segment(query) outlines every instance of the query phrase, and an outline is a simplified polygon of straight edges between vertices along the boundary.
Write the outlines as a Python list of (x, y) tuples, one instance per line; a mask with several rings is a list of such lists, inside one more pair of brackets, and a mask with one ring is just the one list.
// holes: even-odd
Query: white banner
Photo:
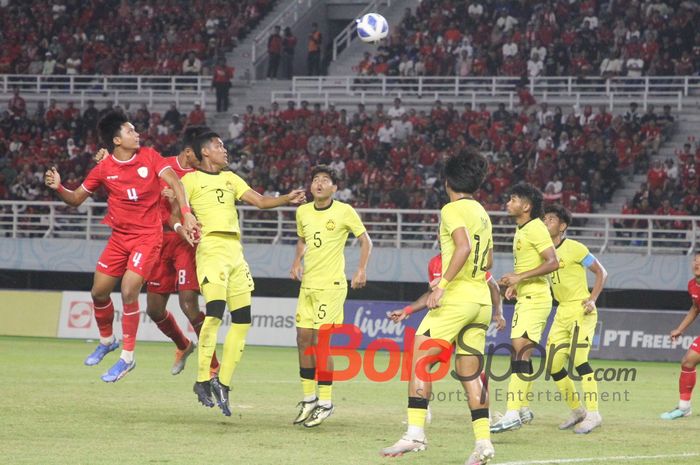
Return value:
[[(295, 315), (296, 298), (275, 298), (253, 297), (252, 306), (252, 325), (246, 340), (247, 344), (292, 347), (296, 347)], [(58, 337), (66, 338), (97, 339), (99, 334), (93, 314), (92, 300), (89, 292), (63, 292), (58, 331)], [(164, 335), (146, 314), (146, 294), (140, 294), (139, 301), (141, 319), (136, 340), (143, 341), (169, 341), (168, 337)], [(178, 324), (188, 338), (196, 340), (196, 335), (189, 322), (179, 307), (178, 298), (175, 294), (168, 302), (167, 308), (174, 316)], [(111, 297), (115, 308), (114, 335), (121, 340), (121, 325), (122, 305), (121, 294), (114, 293)], [(218, 341), (222, 343), (230, 325), (230, 315), (227, 311), (218, 334)], [(200, 296), (200, 310), (205, 311), (204, 299)]]

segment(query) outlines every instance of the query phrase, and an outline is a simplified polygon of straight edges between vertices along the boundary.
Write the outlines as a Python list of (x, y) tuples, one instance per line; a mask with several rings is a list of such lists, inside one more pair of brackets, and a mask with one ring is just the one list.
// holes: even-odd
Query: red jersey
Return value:
[(161, 217), (159, 207), (161, 188), (159, 180), (160, 176), (164, 170), (170, 167), (165, 159), (158, 152), (148, 147), (142, 147), (128, 161), (118, 161), (112, 154), (93, 168), (83, 182), (82, 187), (92, 195), (101, 184), (105, 188), (108, 194), (108, 210), (103, 222), (111, 227), (115, 231), (127, 234), (133, 234), (152, 233), (156, 231), (162, 231)]
[(691, 278), (688, 283), (688, 292), (694, 305), (700, 308), (700, 284), (697, 283), (695, 278)]
[[(183, 168), (180, 164), (177, 156), (163, 158), (168, 166), (170, 166), (180, 179), (187, 173), (195, 171), (195, 168)], [(168, 223), (171, 213), (171, 206), (170, 201), (166, 198), (160, 195), (160, 211), (163, 227), (169, 227)], [(161, 179), (160, 182), (160, 191), (169, 187), (167, 183)]]
[[(442, 257), (440, 253), (432, 258), (429, 262), (428, 267), (428, 281), (430, 282), (437, 278), (442, 278)], [(491, 280), (491, 276), (490, 272), (486, 272), (485, 279), (487, 281)], [(700, 290), (700, 286), (698, 289)]]

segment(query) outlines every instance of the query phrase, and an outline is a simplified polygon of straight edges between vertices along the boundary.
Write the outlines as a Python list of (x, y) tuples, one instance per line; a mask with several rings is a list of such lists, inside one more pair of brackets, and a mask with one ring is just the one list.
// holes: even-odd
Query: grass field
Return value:
[[(136, 369), (120, 382), (109, 386), (98, 379), (117, 357), (112, 353), (99, 367), (84, 367), (81, 360), (93, 349), (93, 343), (68, 340), (0, 337), (0, 416), (0, 464), (302, 464), (462, 464), (471, 451), (473, 441), (466, 402), (457, 397), (458, 383), (450, 378), (435, 384), (435, 391), (444, 398), (431, 404), (434, 420), (428, 427), (429, 450), (395, 459), (379, 457), (378, 451), (398, 439), (405, 429), (406, 384), (397, 379), (384, 383), (373, 383), (363, 378), (335, 384), (336, 413), (316, 430), (291, 426), (300, 392), (295, 351), (287, 348), (248, 347), (235, 377), (232, 395), (233, 417), (225, 418), (218, 409), (206, 409), (198, 405), (191, 389), (195, 374), (195, 358), (180, 376), (170, 376), (173, 346), (159, 343), (138, 343)], [(678, 364), (597, 362), (594, 367), (634, 366), (638, 369), (636, 381), (600, 382), (600, 389), (611, 394), (628, 390), (628, 401), (601, 403), (604, 427), (585, 437), (557, 430), (556, 425), (567, 412), (564, 404), (544, 400), (531, 403), (536, 416), (535, 422), (515, 432), (493, 436), (497, 463), (523, 464), (549, 463), (633, 463), (700, 464), (700, 445), (694, 436), (700, 427), (699, 416), (667, 423), (657, 419), (660, 413), (676, 404)], [(541, 380), (535, 383), (535, 391), (556, 390), (553, 382)], [(501, 398), (491, 407), (502, 412), (506, 402)], [(505, 382), (492, 384), (492, 397), (495, 389), (505, 389)], [(505, 367), (505, 358), (497, 361), (499, 370)]]

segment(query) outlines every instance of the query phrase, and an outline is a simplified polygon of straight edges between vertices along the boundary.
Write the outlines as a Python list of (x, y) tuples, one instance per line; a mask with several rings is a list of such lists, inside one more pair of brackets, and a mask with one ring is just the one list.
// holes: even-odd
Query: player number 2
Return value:
[(317, 316), (320, 320), (324, 319), (326, 315), (326, 311), (324, 307), (327, 307), (327, 304), (321, 304), (319, 307)]
[(322, 244), (322, 241), (320, 237), (320, 231), (318, 231), (314, 233), (314, 246), (318, 248), (320, 248)]
[(127, 191), (127, 195), (129, 199), (133, 201), (137, 201), (138, 199), (138, 195), (135, 188), (128, 188)]
[(224, 203), (223, 198), (224, 193), (222, 189), (216, 189), (217, 201), (222, 204)]

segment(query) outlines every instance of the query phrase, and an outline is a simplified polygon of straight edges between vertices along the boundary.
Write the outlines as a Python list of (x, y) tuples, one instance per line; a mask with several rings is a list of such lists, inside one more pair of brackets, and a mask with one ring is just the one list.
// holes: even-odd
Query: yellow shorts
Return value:
[(548, 317), (552, 309), (551, 301), (549, 302), (532, 303), (525, 300), (519, 300), (516, 304), (512, 322), (511, 335), (511, 339), (526, 338), (536, 343), (539, 343), (547, 322)]
[(472, 302), (465, 302), (460, 304), (444, 304), (437, 308), (428, 311), (417, 330), (416, 335), (426, 335), (433, 339), (441, 339), (451, 344), (456, 341), (456, 354), (467, 355), (484, 354), (486, 331), (491, 320), (491, 306)]
[(296, 327), (318, 330), (323, 324), (330, 324), (334, 325), (343, 323), (344, 315), (344, 304), (347, 294), (347, 288), (335, 289), (313, 289), (301, 287), (296, 310)]
[(597, 323), (598, 316), (596, 310), (588, 314), (584, 314), (584, 309), (580, 301), (562, 303), (558, 306), (552, 326), (549, 333), (547, 345), (549, 351), (552, 345), (562, 346), (556, 350), (562, 353), (570, 353), (573, 344), (577, 344), (577, 359), (580, 351), (586, 360), (592, 343)]
[(212, 233), (205, 236), (197, 247), (196, 256), (197, 275), (200, 288), (204, 289), (204, 284), (210, 283), (226, 287), (226, 299), (242, 294), (251, 293), (254, 289), (254, 283), (248, 265), (244, 259), (242, 246), (238, 235), (222, 233)]

